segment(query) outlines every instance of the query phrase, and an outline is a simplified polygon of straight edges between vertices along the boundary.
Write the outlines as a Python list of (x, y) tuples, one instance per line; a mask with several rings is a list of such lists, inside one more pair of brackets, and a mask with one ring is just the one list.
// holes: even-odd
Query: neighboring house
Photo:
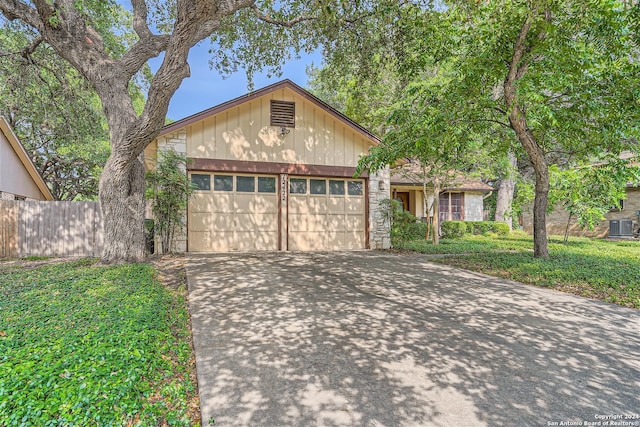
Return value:
[[(633, 232), (638, 230), (640, 225), (638, 221), (638, 216), (640, 212), (640, 187), (629, 185), (626, 190), (626, 194), (627, 198), (621, 201), (621, 209), (613, 209), (605, 214), (605, 219), (599, 222), (597, 226), (592, 230), (581, 227), (577, 222), (576, 217), (572, 218), (569, 227), (569, 235), (579, 237), (588, 237), (601, 238), (610, 236), (613, 237), (633, 237)], [(557, 205), (551, 214), (547, 214), (546, 220), (547, 228), (547, 234), (552, 235), (564, 235), (567, 225), (569, 214), (561, 205)], [(533, 224), (532, 203), (524, 208), (520, 218), (520, 222), (526, 232), (533, 234)], [(616, 221), (613, 225), (613, 229), (610, 231), (610, 221)]]
[(45, 200), (50, 201), (55, 200), (53, 196), (22, 145), (8, 123), (5, 118), (0, 116), (0, 199), (7, 200)]
[[(466, 221), (484, 221), (484, 198), (493, 191), (492, 187), (480, 181), (466, 178), (457, 178), (452, 185), (446, 186), (439, 194), (439, 221), (453, 220)], [(419, 218), (426, 220), (423, 184), (417, 177), (410, 174), (403, 173), (401, 168), (391, 169), (391, 188), (392, 198), (401, 202), (404, 209)], [(427, 189), (428, 196), (426, 206), (428, 211), (433, 199), (433, 189), (430, 185)], [(433, 214), (428, 215), (431, 219)]]
[(388, 248), (390, 244), (388, 225), (378, 211), (379, 201), (390, 197), (389, 169), (374, 175), (353, 178), (359, 157), (380, 142), (376, 136), (289, 80), (285, 80), (165, 126), (157, 138), (145, 151), (148, 167), (163, 149), (173, 148), (188, 157), (187, 173), (196, 188), (187, 208), (187, 232), (175, 249), (193, 252), (206, 252), (244, 250), (330, 250), (376, 248)]

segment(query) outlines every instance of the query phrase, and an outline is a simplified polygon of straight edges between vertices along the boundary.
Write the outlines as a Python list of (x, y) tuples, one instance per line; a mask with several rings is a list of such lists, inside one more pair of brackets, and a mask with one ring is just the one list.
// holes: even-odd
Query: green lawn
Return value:
[(97, 265), (90, 259), (29, 268), (5, 267), (0, 263), (0, 426), (113, 426), (130, 425), (153, 426), (165, 423), (174, 426), (191, 425), (189, 406), (196, 389), (191, 373), (188, 316), (183, 291), (170, 290), (156, 279), (153, 267), (148, 264), (108, 266)]
[(561, 238), (552, 238), (549, 244), (550, 259), (546, 260), (533, 258), (533, 243), (531, 237), (517, 236), (503, 236), (490, 237), (469, 235), (459, 239), (444, 239), (439, 246), (425, 241), (413, 241), (396, 244), (396, 248), (431, 254), (445, 254), (445, 256), (434, 258), (434, 262), (439, 262), (539, 286), (552, 288), (629, 307), (640, 308), (640, 241), (614, 241), (580, 238), (570, 238), (568, 245), (562, 244)]

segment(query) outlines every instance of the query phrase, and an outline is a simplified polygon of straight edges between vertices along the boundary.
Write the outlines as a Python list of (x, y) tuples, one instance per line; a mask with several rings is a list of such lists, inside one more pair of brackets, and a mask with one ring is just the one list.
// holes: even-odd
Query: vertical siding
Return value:
[[(339, 166), (356, 166), (360, 156), (369, 150), (368, 140), (350, 126), (337, 119), (323, 109), (288, 89), (284, 88), (229, 109), (190, 125), (187, 137), (188, 157), (266, 162), (277, 162)], [(296, 126), (290, 129), (288, 134), (280, 136), (280, 128), (270, 127), (270, 103), (272, 99), (295, 102)]]

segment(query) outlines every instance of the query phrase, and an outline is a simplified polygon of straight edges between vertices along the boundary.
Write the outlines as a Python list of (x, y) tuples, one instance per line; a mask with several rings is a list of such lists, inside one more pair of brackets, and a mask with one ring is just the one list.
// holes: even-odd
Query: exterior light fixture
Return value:
[(285, 128), (284, 126), (280, 128), (280, 136), (283, 137), (286, 135), (290, 133), (290, 129)]

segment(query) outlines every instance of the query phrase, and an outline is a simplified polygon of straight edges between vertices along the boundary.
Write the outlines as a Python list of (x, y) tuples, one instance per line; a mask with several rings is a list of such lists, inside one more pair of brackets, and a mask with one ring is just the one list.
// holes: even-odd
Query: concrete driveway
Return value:
[(257, 253), (188, 255), (187, 272), (203, 426), (520, 426), (587, 425), (585, 421), (611, 425), (639, 425), (640, 401), (640, 311), (493, 278), (432, 263), (422, 255), (361, 251), (344, 253)]

